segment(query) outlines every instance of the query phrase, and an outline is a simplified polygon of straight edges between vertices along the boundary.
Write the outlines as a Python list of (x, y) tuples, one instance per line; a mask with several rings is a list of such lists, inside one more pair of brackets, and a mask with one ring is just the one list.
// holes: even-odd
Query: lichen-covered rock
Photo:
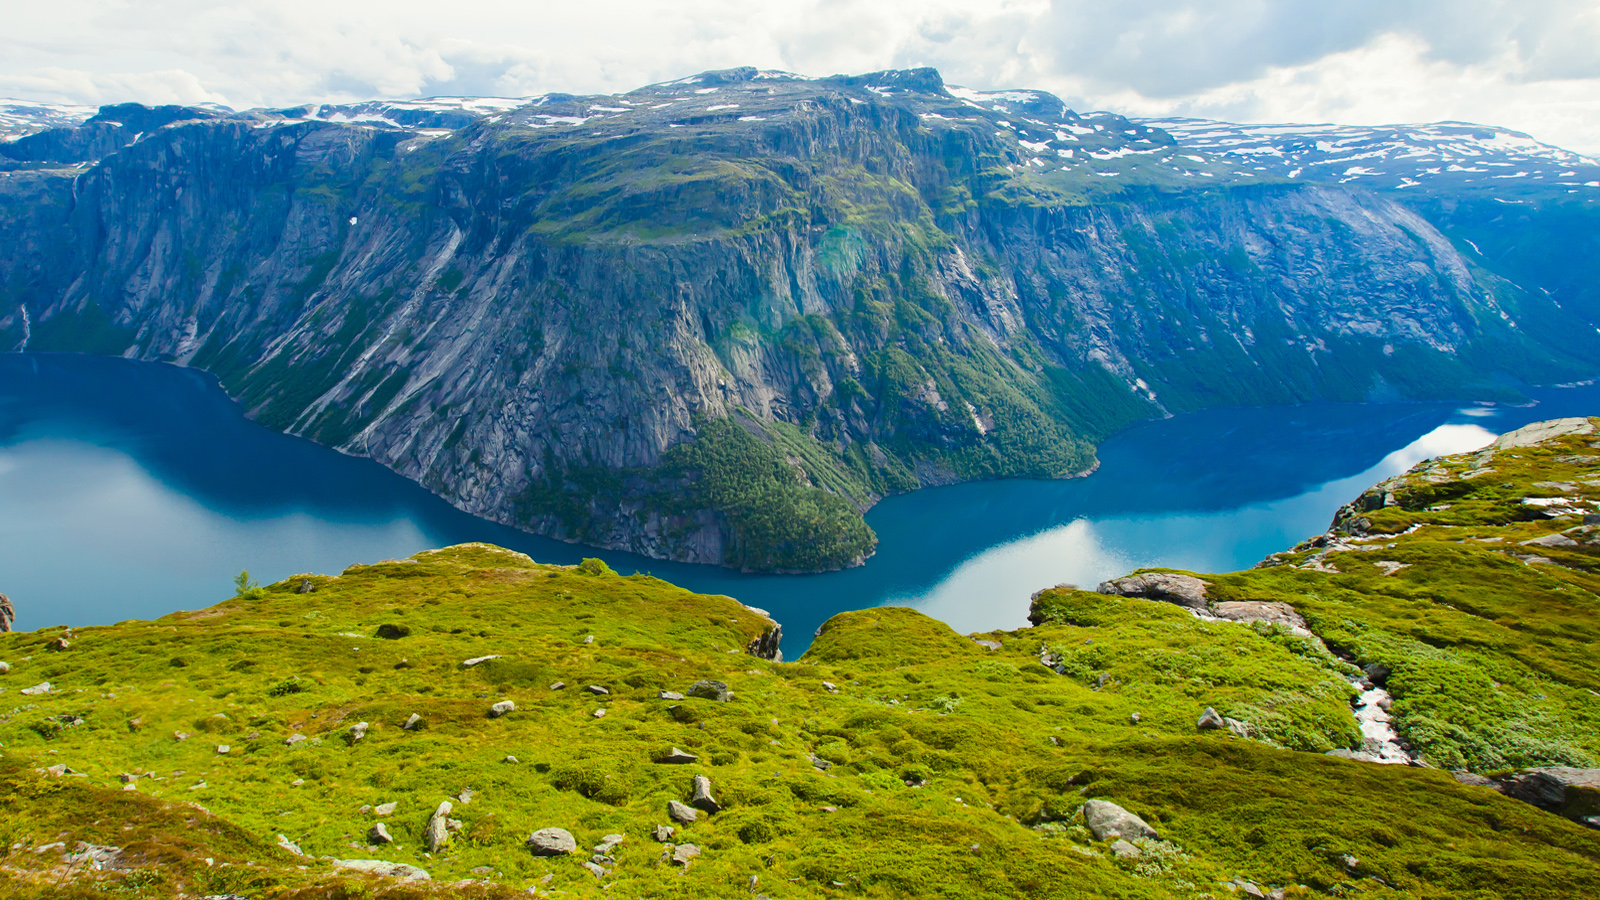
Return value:
[(578, 845), (573, 835), (566, 830), (558, 827), (547, 827), (532, 833), (526, 841), (527, 848), (536, 856), (559, 856), (575, 852)]
[(685, 825), (695, 822), (698, 817), (697, 810), (677, 800), (669, 800), (667, 806), (668, 815), (675, 821)]
[(1115, 803), (1106, 800), (1094, 799), (1084, 802), (1083, 813), (1086, 825), (1097, 840), (1108, 840), (1112, 838), (1136, 839), (1145, 837), (1158, 838), (1158, 833), (1143, 820)]
[(727, 684), (723, 682), (714, 680), (700, 680), (691, 685), (687, 692), (687, 696), (724, 702), (728, 701), (731, 697), (731, 693)]

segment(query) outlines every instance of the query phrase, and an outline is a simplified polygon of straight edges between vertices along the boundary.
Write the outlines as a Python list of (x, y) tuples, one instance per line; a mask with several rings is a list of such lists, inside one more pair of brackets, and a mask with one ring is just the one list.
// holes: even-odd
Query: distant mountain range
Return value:
[(1517, 384), (1588, 379), (1600, 368), (1600, 174), (1592, 161), (1503, 130), (1451, 124), (1373, 129), (1132, 120), (1109, 113), (1078, 114), (1044, 91), (979, 92), (947, 86), (931, 68), (816, 79), (748, 68), (711, 72), (618, 95), (427, 99), (255, 110), (123, 104), (93, 110), (0, 103), (0, 348), (108, 352), (208, 369), (259, 421), (386, 464), (472, 512), (562, 538), (672, 558), (766, 570), (807, 570), (859, 563), (875, 543), (860, 514), (884, 494), (972, 478), (1072, 476), (1094, 465), (1093, 443), (1143, 418), (1215, 405), (1402, 398), (1517, 398)]

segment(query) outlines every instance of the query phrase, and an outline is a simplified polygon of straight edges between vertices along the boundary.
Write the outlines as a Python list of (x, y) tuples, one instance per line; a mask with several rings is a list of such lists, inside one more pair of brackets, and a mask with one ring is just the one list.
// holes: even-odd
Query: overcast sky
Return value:
[(1380, 124), (1453, 119), (1508, 126), (1581, 153), (1600, 154), (1600, 0), (988, 0), (584, 0), (575, 3), (546, 0), (49, 0), (0, 0), (0, 97), (76, 103), (213, 101), (237, 108), (449, 94), (524, 96), (551, 91), (614, 92), (715, 68), (750, 65), (816, 75), (935, 65), (949, 82), (982, 89), (1029, 87), (1054, 91), (1076, 109), (1108, 109), (1135, 115), (1189, 115), (1244, 121)]

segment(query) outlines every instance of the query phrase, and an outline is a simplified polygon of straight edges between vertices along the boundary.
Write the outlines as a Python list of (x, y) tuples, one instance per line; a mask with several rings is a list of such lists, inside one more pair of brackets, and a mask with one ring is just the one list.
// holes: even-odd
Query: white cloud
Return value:
[(1600, 150), (1600, 3), (1584, 0), (1516, 4), (1498, 0), (1344, 0), (1128, 0), (1113, 4), (1088, 0), (716, 0), (458, 1), (447, 6), (420, 0), (223, 0), (61, 0), (9, 10), (0, 43), (0, 95), (88, 104), (128, 99), (150, 102), (219, 101), (238, 107), (449, 93), (524, 95), (558, 90), (579, 93), (619, 91), (708, 69), (747, 64), (819, 74), (934, 64), (953, 82), (982, 88), (1035, 87), (1056, 91), (1075, 106), (1147, 114), (1179, 112), (1244, 119), (1379, 123), (1453, 118), (1511, 126), (1578, 151)]

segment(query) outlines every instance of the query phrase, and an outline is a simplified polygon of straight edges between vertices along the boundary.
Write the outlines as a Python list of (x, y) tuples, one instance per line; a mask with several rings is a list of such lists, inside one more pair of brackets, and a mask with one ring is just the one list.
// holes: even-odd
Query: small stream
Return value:
[(1365, 680), (1351, 682), (1362, 693), (1353, 703), (1353, 710), (1362, 734), (1363, 742), (1361, 750), (1350, 754), (1355, 758), (1383, 764), (1414, 765), (1418, 764), (1414, 755), (1406, 750), (1392, 725), (1392, 720), (1388, 710), (1392, 700), (1391, 695), (1382, 687)]

